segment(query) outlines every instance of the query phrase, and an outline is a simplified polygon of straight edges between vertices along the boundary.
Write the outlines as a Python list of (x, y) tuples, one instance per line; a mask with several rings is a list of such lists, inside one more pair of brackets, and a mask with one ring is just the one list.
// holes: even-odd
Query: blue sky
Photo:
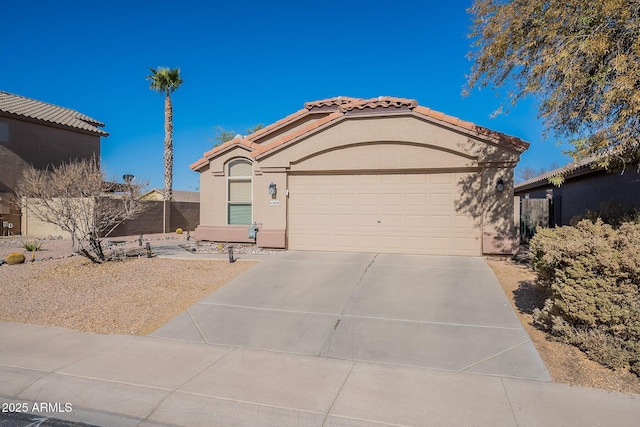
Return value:
[(532, 147), (522, 155), (519, 168), (527, 166), (536, 169), (570, 161), (553, 139), (543, 139), (541, 121), (537, 119), (534, 100), (521, 103), (507, 115), (490, 117), (502, 102), (491, 89), (475, 90), (466, 98), (461, 95), (471, 64), (466, 57), (471, 42), (466, 36), (471, 21), (466, 11), (472, 0), (451, 0), (447, 2), (411, 1), (348, 0), (343, 2), (265, 1), (77, 1), (54, 1), (13, 1), (2, 4), (3, 24), (0, 45), (0, 90), (75, 109), (105, 123), (110, 136), (102, 140), (102, 162), (110, 176), (121, 177), (125, 172), (149, 180), (151, 187), (163, 187), (163, 97), (149, 89), (149, 67), (180, 67), (184, 83), (173, 95), (174, 115), (174, 189), (197, 190), (199, 183), (198, 175), (188, 167), (213, 145), (214, 125), (240, 133), (257, 123), (269, 124), (303, 107), (304, 102), (341, 95), (356, 97), (396, 96), (417, 99), (421, 105), (530, 141)]

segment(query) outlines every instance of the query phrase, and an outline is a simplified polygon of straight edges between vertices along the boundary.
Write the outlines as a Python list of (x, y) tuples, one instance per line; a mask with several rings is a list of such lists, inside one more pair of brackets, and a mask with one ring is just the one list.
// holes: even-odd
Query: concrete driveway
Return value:
[(156, 331), (150, 336), (236, 347), (349, 360), (528, 379), (550, 380), (549, 374), (491, 270), (482, 258), (379, 254), (302, 252), (291, 251), (267, 258)]

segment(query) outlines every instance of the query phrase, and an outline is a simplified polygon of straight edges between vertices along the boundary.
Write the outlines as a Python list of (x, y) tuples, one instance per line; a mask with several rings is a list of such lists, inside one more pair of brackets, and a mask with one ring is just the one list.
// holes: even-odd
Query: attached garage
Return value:
[(289, 180), (289, 230), (288, 245), (290, 249), (307, 250), (457, 255), (482, 255), (481, 227), (468, 215), (456, 212), (453, 195), (462, 176), (456, 173), (417, 173), (412, 174), (348, 174), (326, 175), (290, 175)]
[[(518, 139), (465, 122), (418, 105), (415, 100), (383, 97), (368, 100), (340, 97), (305, 104), (305, 108), (251, 135), (237, 138), (213, 149), (191, 167), (201, 175), (201, 221), (196, 231), (196, 239), (229, 242), (256, 242), (259, 246), (300, 250), (480, 256), (484, 253), (510, 253), (515, 246), (515, 225), (513, 215), (513, 169), (528, 144)], [(243, 200), (243, 218), (231, 217), (235, 178), (232, 167), (240, 162), (247, 168), (243, 181), (249, 198)], [(250, 228), (258, 230), (254, 237), (247, 232)]]

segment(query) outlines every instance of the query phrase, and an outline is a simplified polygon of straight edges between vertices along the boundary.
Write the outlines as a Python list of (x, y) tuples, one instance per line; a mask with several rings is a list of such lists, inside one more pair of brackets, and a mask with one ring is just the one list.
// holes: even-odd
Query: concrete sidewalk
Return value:
[[(0, 400), (4, 409), (8, 403), (26, 403), (29, 409), (36, 403), (58, 404), (52, 412), (34, 414), (104, 426), (164, 425), (205, 426), (367, 426), (375, 425), (414, 426), (443, 425), (531, 426), (636, 426), (640, 417), (640, 396), (614, 393), (547, 382), (335, 359), (145, 337), (88, 334), (66, 329), (14, 323), (0, 323)], [(72, 411), (67, 413), (65, 403), (71, 404)]]

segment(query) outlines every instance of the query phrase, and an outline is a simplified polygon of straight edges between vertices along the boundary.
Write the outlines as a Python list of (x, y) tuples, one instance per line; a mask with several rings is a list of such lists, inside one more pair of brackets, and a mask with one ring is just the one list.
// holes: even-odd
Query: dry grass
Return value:
[(98, 264), (94, 264), (81, 256), (36, 263), (0, 267), (0, 320), (62, 327), (103, 334), (147, 335), (241, 273), (252, 267), (256, 262), (242, 261), (231, 264), (224, 261), (189, 261), (152, 258), (143, 258)]
[(533, 326), (532, 312), (535, 307), (541, 308), (544, 301), (538, 294), (534, 285), (535, 274), (528, 265), (517, 264), (508, 260), (488, 259), (487, 262), (494, 272), (515, 309), (551, 375), (552, 379), (556, 382), (628, 393), (640, 393), (640, 378), (626, 370), (613, 371), (590, 360), (578, 349), (573, 346), (554, 341), (544, 332)]

